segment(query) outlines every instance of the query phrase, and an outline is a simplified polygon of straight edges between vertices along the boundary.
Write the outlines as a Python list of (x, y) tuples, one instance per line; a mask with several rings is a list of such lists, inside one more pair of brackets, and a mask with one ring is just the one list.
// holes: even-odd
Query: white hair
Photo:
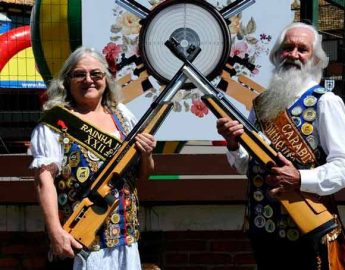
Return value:
[(297, 23), (293, 23), (289, 25), (283, 29), (280, 35), (277, 39), (270, 53), (270, 60), (273, 64), (274, 66), (278, 66), (281, 62), (280, 53), (282, 49), (282, 46), (286, 36), (286, 33), (290, 30), (296, 28), (303, 28), (307, 29), (312, 32), (314, 36), (313, 45), (313, 56), (316, 64), (322, 69), (326, 68), (328, 64), (329, 60), (325, 52), (322, 47), (322, 37), (313, 26), (304, 23), (298, 22)]
[(70, 93), (69, 85), (70, 83), (70, 79), (69, 75), (77, 63), (83, 58), (88, 55), (99, 61), (102, 66), (103, 72), (105, 72), (106, 83), (106, 87), (103, 96), (102, 101), (102, 105), (112, 109), (116, 108), (119, 101), (120, 95), (120, 88), (112, 77), (108, 69), (108, 64), (106, 60), (102, 54), (93, 48), (80, 47), (71, 53), (64, 63), (56, 78), (51, 81), (47, 90), (48, 100), (43, 106), (43, 110), (48, 110), (55, 106), (59, 105), (71, 107), (74, 101)]

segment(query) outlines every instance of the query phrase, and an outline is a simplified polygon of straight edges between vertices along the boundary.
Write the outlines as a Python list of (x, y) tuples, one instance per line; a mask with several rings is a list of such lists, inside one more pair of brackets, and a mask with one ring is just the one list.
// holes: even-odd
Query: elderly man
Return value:
[[(282, 269), (298, 270), (329, 269), (327, 247), (330, 243), (320, 243), (316, 247), (303, 238), (298, 228), (278, 201), (273, 198), (278, 193), (294, 190), (316, 194), (329, 202), (333, 202), (331, 195), (345, 187), (345, 142), (343, 138), (345, 131), (345, 109), (343, 101), (333, 93), (327, 91), (319, 85), (323, 69), (328, 65), (328, 59), (321, 45), (321, 37), (312, 26), (301, 23), (293, 23), (283, 30), (271, 52), (270, 59), (275, 66), (272, 79), (267, 90), (254, 100), (253, 109), (249, 117), (256, 127), (265, 133), (272, 145), (279, 153), (280, 165), (274, 165), (271, 169), (263, 168), (255, 159), (250, 157), (243, 147), (238, 143), (238, 136), (244, 133), (242, 125), (227, 118), (222, 118), (217, 121), (218, 132), (226, 139), (229, 151), (227, 154), (229, 163), (240, 173), (247, 174), (249, 180), (247, 218), (248, 231), (252, 244), (259, 270)], [(297, 146), (291, 141), (296, 135), (303, 142)], [(290, 123), (293, 129), (287, 133), (283, 128), (286, 123)], [(336, 214), (336, 205), (327, 209), (332, 213)], [(310, 164), (314, 164), (313, 169), (307, 169)], [(337, 240), (343, 240), (340, 235)], [(338, 237), (339, 231), (333, 238)]]

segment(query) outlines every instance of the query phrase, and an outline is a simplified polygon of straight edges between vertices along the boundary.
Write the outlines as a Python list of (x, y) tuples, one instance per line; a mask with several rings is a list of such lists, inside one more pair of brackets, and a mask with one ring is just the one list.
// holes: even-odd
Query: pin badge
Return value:
[(312, 124), (308, 123), (304, 123), (301, 128), (301, 130), (304, 135), (308, 135), (312, 134), (313, 130), (313, 128)]
[(259, 215), (254, 218), (254, 222), (255, 226), (259, 228), (263, 228), (265, 225), (266, 220), (265, 219), (263, 216)]
[(265, 205), (263, 211), (263, 215), (267, 218), (271, 218), (273, 215), (273, 210), (271, 206), (269, 205)]
[(313, 108), (310, 108), (306, 109), (303, 113), (303, 118), (306, 122), (307, 121), (311, 122), (315, 120), (316, 116), (316, 112)]
[(263, 195), (262, 191), (258, 190), (259, 191), (255, 191), (253, 194), (254, 199), (257, 201), (262, 201), (264, 199), (264, 195)]
[(266, 221), (265, 226), (265, 230), (270, 233), (274, 232), (276, 228), (276, 226), (274, 222), (270, 219)]
[(86, 181), (88, 178), (90, 174), (90, 169), (87, 167), (80, 167), (77, 169), (76, 176), (77, 180), (82, 183)]
[(297, 128), (298, 127), (301, 125), (302, 121), (300, 117), (298, 117), (294, 116), (293, 118), (292, 116), (292, 119), (294, 122)]
[(317, 147), (318, 145), (318, 140), (315, 136), (311, 135), (309, 135), (306, 139), (309, 144), (314, 151)]
[(297, 106), (293, 108), (291, 112), (292, 115), (294, 116), (298, 116), (302, 113), (302, 109), (303, 110), (301, 106)]
[(303, 102), (306, 107), (310, 107), (315, 105), (317, 101), (317, 98), (314, 96), (310, 95), (306, 97), (303, 101)]

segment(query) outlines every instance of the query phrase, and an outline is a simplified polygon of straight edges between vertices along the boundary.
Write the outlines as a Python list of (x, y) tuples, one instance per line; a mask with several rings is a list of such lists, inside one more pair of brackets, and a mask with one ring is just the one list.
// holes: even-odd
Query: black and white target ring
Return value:
[(202, 0), (195, 0), (173, 1), (167, 0), (154, 8), (144, 21), (139, 36), (139, 49), (144, 63), (150, 74), (165, 85), (173, 77), (183, 64), (182, 61), (175, 57), (164, 44), (168, 40), (172, 37), (179, 41), (182, 47), (187, 51), (190, 45), (198, 46), (201, 48), (201, 52), (193, 63), (208, 79), (212, 79), (219, 75), (227, 60), (230, 50), (230, 35), (227, 23), (216, 8), (212, 5)]

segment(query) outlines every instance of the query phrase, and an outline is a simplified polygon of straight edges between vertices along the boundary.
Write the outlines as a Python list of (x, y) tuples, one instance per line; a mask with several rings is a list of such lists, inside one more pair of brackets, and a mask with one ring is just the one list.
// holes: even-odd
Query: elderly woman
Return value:
[(154, 162), (152, 158), (152, 152), (156, 144), (154, 137), (146, 132), (136, 135), (136, 146), (141, 154), (138, 164), (122, 178), (114, 180), (112, 193), (120, 202), (117, 208), (109, 215), (98, 233), (90, 254), (86, 261), (80, 257), (75, 255), (75, 251), (82, 248), (81, 244), (63, 229), (62, 225), (66, 221), (80, 201), (82, 192), (86, 190), (94, 179), (93, 176), (118, 145), (133, 127), (136, 121), (134, 115), (127, 109), (125, 105), (118, 102), (117, 93), (117, 87), (108, 70), (107, 62), (101, 54), (92, 49), (81, 47), (74, 51), (65, 62), (57, 78), (52, 81), (48, 89), (48, 100), (44, 105), (44, 113), (40, 122), (34, 130), (31, 137), (33, 160), (31, 167), (35, 169), (38, 197), (42, 208), (47, 230), (51, 244), (51, 254), (60, 257), (74, 257), (74, 269), (141, 269), (137, 243), (139, 235), (137, 212), (138, 200), (135, 185), (136, 180), (146, 179), (154, 168)]

